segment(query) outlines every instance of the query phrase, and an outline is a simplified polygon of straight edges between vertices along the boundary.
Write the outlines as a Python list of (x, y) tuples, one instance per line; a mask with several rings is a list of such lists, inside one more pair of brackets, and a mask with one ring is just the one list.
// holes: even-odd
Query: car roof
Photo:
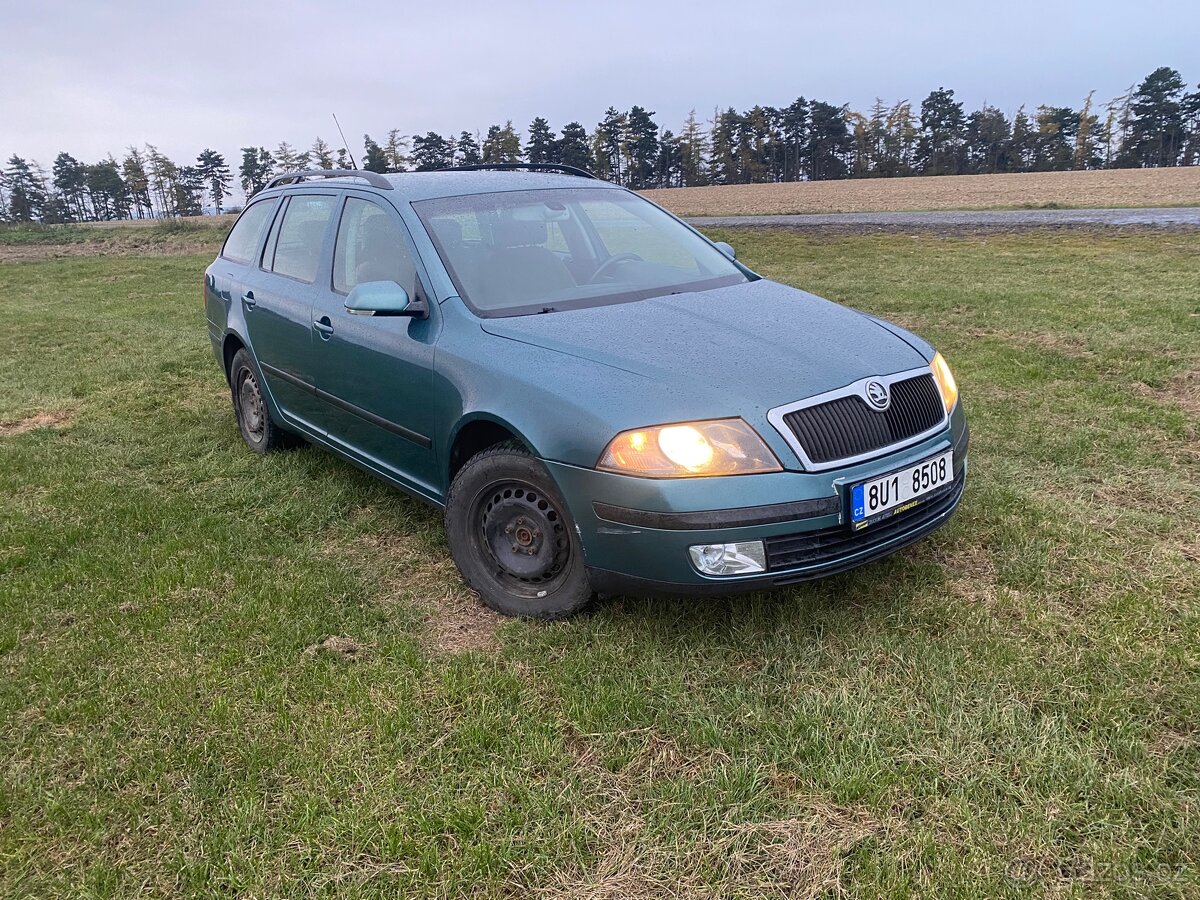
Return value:
[[(273, 193), (277, 191), (287, 193), (318, 187), (352, 187), (370, 191), (377, 191), (391, 199), (409, 202), (467, 195), (526, 190), (578, 188), (624, 190), (620, 186), (601, 180), (565, 174), (518, 170), (445, 170), (441, 171), (407, 172), (359, 177), (350, 175), (295, 181), (268, 188)], [(391, 184), (391, 191), (373, 183), (381, 177)]]
[(564, 174), (532, 171), (450, 170), (392, 174), (385, 176), (392, 183), (397, 194), (410, 201), (416, 201), (436, 198), (507, 191), (565, 188), (596, 188), (622, 190), (619, 186), (600, 180)]

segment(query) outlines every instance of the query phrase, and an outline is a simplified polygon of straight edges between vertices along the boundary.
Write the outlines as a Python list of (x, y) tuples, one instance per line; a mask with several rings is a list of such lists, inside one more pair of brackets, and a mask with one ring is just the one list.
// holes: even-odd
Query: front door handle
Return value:
[(257, 305), (252, 291), (246, 291), (242, 296), (242, 301), (248, 310), (252, 309)]
[(328, 315), (313, 321), (313, 327), (322, 334), (323, 339), (327, 339), (334, 333), (334, 327)]

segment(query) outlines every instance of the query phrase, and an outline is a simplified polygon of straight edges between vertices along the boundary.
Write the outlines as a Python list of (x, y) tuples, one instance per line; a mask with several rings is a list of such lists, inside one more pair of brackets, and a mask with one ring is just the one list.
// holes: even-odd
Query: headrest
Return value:
[(547, 239), (547, 223), (543, 220), (520, 220), (508, 218), (497, 221), (493, 226), (492, 231), (494, 245), (498, 247), (517, 247), (537, 245), (543, 245)]

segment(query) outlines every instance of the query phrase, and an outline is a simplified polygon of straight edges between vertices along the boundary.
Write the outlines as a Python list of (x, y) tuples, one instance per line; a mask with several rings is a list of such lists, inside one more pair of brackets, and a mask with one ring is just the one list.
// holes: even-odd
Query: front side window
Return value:
[(331, 195), (295, 195), (290, 197), (279, 226), (272, 257), (264, 267), (276, 273), (307, 283), (313, 282), (319, 269), (325, 232), (333, 211), (337, 198)]
[(415, 297), (416, 269), (401, 228), (387, 212), (372, 202), (352, 197), (347, 199), (339, 224), (333, 263), (333, 289), (341, 293), (348, 293), (358, 284), (375, 281), (394, 281)]
[(253, 203), (240, 216), (227, 238), (221, 252), (222, 257), (238, 263), (247, 264), (253, 260), (262, 236), (268, 225), (276, 205), (275, 197)]
[(413, 204), (463, 300), (480, 316), (518, 315), (641, 299), (728, 286), (749, 280), (743, 271), (710, 243), (660, 209), (630, 192), (604, 188), (572, 188), (480, 194), (420, 201)]

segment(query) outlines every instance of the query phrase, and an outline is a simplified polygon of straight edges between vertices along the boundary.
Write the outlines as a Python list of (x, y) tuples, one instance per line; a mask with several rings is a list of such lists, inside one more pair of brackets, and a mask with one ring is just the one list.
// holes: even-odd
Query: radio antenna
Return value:
[(348, 143), (345, 138), (344, 134), (338, 121), (335, 113), (332, 114), (335, 124), (343, 142), (343, 149), (345, 149), (353, 169), (357, 170), (358, 167), (351, 152), (348, 147)]

